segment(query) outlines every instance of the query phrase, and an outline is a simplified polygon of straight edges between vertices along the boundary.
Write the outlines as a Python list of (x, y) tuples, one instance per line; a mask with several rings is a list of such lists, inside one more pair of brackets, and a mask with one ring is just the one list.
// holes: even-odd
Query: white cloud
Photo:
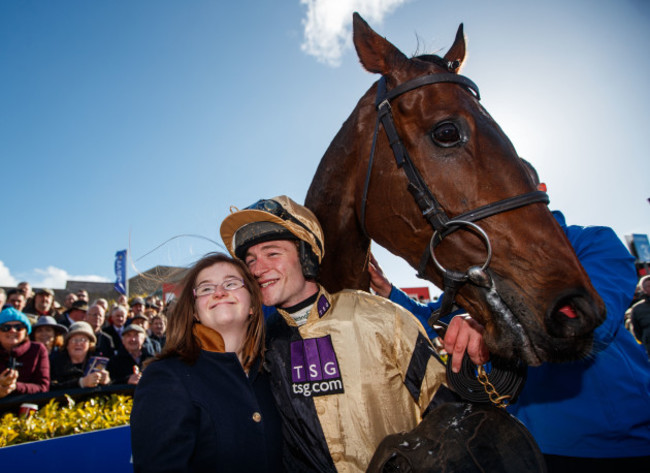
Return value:
[(307, 5), (306, 17), (302, 22), (304, 26), (304, 41), (301, 46), (302, 50), (308, 54), (314, 56), (319, 61), (334, 67), (339, 65), (344, 49), (351, 47), (351, 28), (352, 12), (357, 11), (368, 22), (378, 24), (382, 22), (384, 17), (409, 0), (300, 0), (301, 4)]
[(19, 281), (28, 281), (34, 287), (45, 287), (55, 289), (64, 289), (68, 280), (96, 282), (109, 282), (110, 280), (104, 277), (96, 275), (70, 275), (67, 271), (53, 266), (49, 266), (45, 269), (37, 268), (26, 274), (21, 274), (19, 279), (11, 275), (10, 269), (3, 264), (0, 260), (0, 286), (13, 287), (17, 285)]
[(0, 261), (0, 286), (11, 287), (16, 286), (19, 282), (10, 274), (10, 270), (4, 264), (4, 262)]
[(45, 269), (34, 269), (35, 278), (30, 280), (29, 280), (33, 287), (45, 287), (57, 289), (65, 288), (67, 280), (98, 282), (109, 282), (107, 278), (95, 275), (71, 275), (65, 270), (51, 266), (49, 266)]

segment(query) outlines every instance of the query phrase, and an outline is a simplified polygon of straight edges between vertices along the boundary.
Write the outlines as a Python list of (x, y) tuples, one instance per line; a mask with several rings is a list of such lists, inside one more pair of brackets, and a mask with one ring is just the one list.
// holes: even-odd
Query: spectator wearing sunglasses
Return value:
[(29, 341), (28, 335), (31, 331), (31, 325), (26, 315), (12, 307), (0, 311), (0, 398), (17, 394), (30, 394), (49, 391), (50, 381), (50, 367), (47, 349), (41, 343)]

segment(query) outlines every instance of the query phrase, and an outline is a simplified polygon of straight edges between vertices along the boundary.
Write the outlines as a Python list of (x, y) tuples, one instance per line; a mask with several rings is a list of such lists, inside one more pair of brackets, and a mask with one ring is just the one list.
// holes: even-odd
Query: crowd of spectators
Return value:
[[(108, 384), (138, 384), (144, 361), (160, 353), (165, 344), (168, 308), (158, 296), (134, 297), (129, 302), (124, 295), (110, 302), (100, 297), (90, 304), (88, 291), (67, 292), (61, 304), (56, 301), (54, 291), (45, 287), (34, 291), (29, 283), (22, 282), (16, 287), (8, 290), (0, 289), (0, 399), (14, 395), (37, 393), (68, 388), (91, 387)], [(627, 313), (626, 327), (650, 350), (650, 323), (643, 322), (641, 313), (650, 305), (650, 276), (640, 281), (637, 297)], [(96, 360), (99, 356), (104, 363), (91, 374), (88, 369)], [(631, 318), (634, 307), (637, 313), (634, 327)]]
[(113, 301), (100, 298), (90, 303), (89, 294), (84, 290), (67, 293), (61, 302), (56, 301), (54, 291), (46, 288), (34, 290), (28, 282), (22, 282), (16, 287), (8, 290), (0, 289), (0, 399), (14, 396), (70, 389), (89, 388), (111, 384), (138, 384), (144, 361), (160, 352), (165, 344), (168, 308), (158, 296), (134, 297), (129, 302), (124, 295)]

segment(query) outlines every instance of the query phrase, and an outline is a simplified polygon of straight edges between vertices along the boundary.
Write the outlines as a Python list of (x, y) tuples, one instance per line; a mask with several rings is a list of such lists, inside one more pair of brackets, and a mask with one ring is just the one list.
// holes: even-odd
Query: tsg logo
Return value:
[(332, 345), (330, 335), (326, 337), (296, 341), (291, 344), (291, 372), (293, 394), (307, 397), (324, 395), (344, 392), (338, 362)]

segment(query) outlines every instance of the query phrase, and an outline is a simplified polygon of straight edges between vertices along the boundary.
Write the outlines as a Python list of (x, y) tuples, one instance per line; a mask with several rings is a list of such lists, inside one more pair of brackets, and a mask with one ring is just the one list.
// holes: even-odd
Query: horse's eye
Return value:
[(440, 124), (433, 130), (432, 135), (434, 142), (440, 146), (445, 147), (449, 147), (453, 146), (457, 144), (461, 141), (461, 137), (460, 132), (456, 124), (452, 122), (444, 122)]

